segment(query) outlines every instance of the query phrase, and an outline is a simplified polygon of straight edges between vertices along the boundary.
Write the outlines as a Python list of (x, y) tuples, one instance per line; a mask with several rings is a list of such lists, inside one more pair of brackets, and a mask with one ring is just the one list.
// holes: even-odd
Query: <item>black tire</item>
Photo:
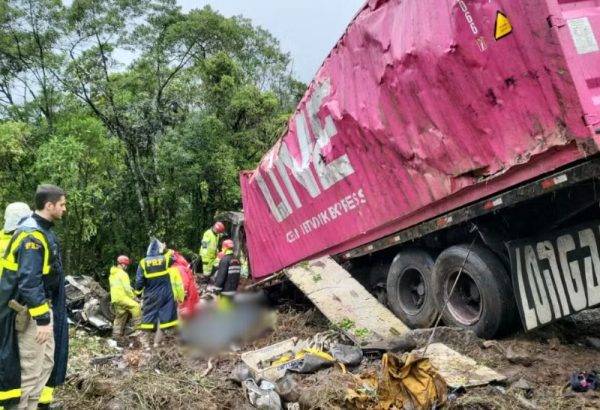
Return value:
[(434, 260), (427, 252), (420, 250), (405, 250), (396, 255), (389, 269), (387, 277), (387, 298), (390, 309), (408, 326), (412, 328), (428, 328), (435, 322), (437, 312), (434, 293), (432, 271), (434, 264)]
[(491, 251), (483, 246), (473, 246), (466, 262), (464, 262), (469, 250), (469, 245), (458, 245), (446, 249), (437, 259), (433, 272), (435, 287), (435, 295), (438, 308), (442, 310), (450, 291), (463, 264), (464, 268), (446, 308), (441, 315), (447, 325), (456, 326), (474, 331), (479, 337), (488, 338), (507, 332), (514, 321), (516, 310), (510, 279), (505, 267), (497, 256)]

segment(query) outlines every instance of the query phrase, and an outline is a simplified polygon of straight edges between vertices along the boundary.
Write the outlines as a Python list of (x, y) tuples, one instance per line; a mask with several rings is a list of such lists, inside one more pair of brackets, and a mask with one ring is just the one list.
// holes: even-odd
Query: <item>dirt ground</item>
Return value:
[[(205, 359), (191, 359), (183, 349), (174, 344), (149, 354), (137, 349), (126, 349), (120, 352), (108, 345), (107, 339), (91, 335), (81, 330), (72, 329), (68, 382), (58, 392), (58, 398), (66, 409), (242, 409), (251, 408), (240, 386), (228, 379), (242, 352), (266, 346), (293, 337), (307, 338), (331, 327), (326, 319), (308, 303), (289, 304), (279, 308), (277, 329), (236, 353), (224, 354), (213, 362), (214, 368), (205, 376), (208, 364)], [(448, 409), (585, 409), (600, 408), (600, 392), (576, 393), (570, 391), (566, 386), (572, 373), (578, 371), (600, 370), (600, 351), (586, 345), (591, 343), (587, 337), (600, 337), (600, 310), (592, 310), (528, 334), (518, 333), (494, 342), (486, 343), (471, 334), (445, 328), (439, 330), (436, 339), (507, 376), (507, 381), (501, 385), (471, 389), (449, 400)], [(333, 368), (297, 378), (300, 408), (349, 408), (343, 400), (352, 377)], [(364, 361), (354, 373), (379, 369), (379, 358)], [(417, 340), (419, 345), (426, 343), (427, 335), (425, 331)], [(96, 364), (89, 364), (93, 358)]]

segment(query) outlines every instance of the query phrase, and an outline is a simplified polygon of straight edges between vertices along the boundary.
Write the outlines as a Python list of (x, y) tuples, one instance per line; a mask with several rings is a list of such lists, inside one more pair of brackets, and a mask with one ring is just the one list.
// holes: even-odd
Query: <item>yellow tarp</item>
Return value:
[(357, 378), (357, 386), (349, 390), (346, 399), (358, 409), (380, 409), (384, 410), (395, 409), (430, 409), (433, 405), (442, 406), (446, 401), (447, 385), (427, 358), (420, 357), (414, 354), (405, 354), (400, 357), (392, 353), (386, 353), (382, 359), (382, 371), (377, 379), (373, 373)]

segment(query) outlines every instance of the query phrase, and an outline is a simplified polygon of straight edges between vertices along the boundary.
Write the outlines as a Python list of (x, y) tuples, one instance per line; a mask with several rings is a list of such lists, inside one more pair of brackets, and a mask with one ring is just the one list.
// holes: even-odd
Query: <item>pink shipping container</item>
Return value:
[(287, 132), (264, 157), (256, 170), (241, 174), (246, 234), (253, 278), (261, 278), (307, 258), (343, 253), (517, 186), (596, 153), (600, 135), (600, 0), (370, 0), (363, 6), (323, 64), (290, 121)]

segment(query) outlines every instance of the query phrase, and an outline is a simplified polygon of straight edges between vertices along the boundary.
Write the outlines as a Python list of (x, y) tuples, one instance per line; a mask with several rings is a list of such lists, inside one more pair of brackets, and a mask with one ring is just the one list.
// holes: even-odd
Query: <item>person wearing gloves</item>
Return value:
[(122, 255), (117, 258), (117, 265), (112, 267), (111, 266), (109, 280), (111, 301), (115, 313), (115, 317), (113, 327), (113, 338), (121, 338), (124, 334), (125, 329), (130, 318), (131, 318), (135, 328), (139, 325), (141, 314), (140, 304), (135, 300), (135, 296), (131, 285), (129, 276), (126, 271), (131, 262), (128, 256)]

